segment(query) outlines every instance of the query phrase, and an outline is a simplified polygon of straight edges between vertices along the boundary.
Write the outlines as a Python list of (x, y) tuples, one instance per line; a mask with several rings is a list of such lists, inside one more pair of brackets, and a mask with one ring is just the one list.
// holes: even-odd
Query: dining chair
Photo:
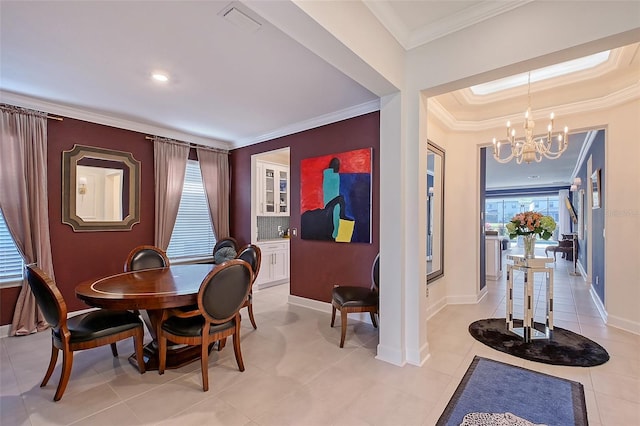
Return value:
[(347, 314), (352, 313), (369, 312), (371, 317), (372, 324), (377, 328), (376, 314), (379, 312), (379, 253), (375, 258), (371, 270), (371, 287), (336, 285), (332, 291), (332, 310), (331, 327), (333, 327), (335, 322), (336, 310), (340, 310), (341, 322), (341, 334), (340, 347), (343, 348), (346, 334), (347, 322)]
[(236, 239), (232, 237), (226, 237), (217, 241), (214, 247), (212, 252), (214, 263), (219, 264), (223, 263), (225, 261), (235, 258), (239, 250), (238, 243)]
[(243, 306), (248, 308), (249, 318), (254, 329), (258, 329), (254, 317), (252, 302), (252, 289), (254, 282), (255, 282), (259, 272), (261, 263), (261, 250), (256, 244), (248, 244), (241, 249), (236, 258), (246, 261), (251, 267), (253, 273), (253, 277), (248, 297)]
[(67, 318), (68, 311), (63, 297), (53, 280), (43, 271), (35, 265), (26, 265), (26, 277), (38, 305), (47, 322), (51, 326), (52, 336), (52, 345), (50, 362), (46, 373), (40, 387), (45, 387), (55, 368), (58, 356), (58, 351), (62, 350), (63, 354), (62, 371), (56, 392), (54, 396), (54, 401), (59, 401), (62, 397), (70, 377), (73, 361), (73, 352), (110, 344), (113, 356), (118, 357), (116, 342), (133, 336), (138, 367), (141, 374), (145, 372), (145, 366), (143, 358), (143, 341), (144, 333), (143, 324), (139, 317), (127, 311), (96, 310)]
[(135, 248), (129, 253), (125, 262), (124, 269), (125, 272), (136, 271), (138, 270), (170, 267), (170, 261), (165, 252), (160, 248), (150, 245), (142, 245)]
[(197, 297), (198, 309), (186, 312), (179, 309), (165, 311), (158, 338), (159, 366), (159, 374), (163, 374), (166, 367), (167, 345), (168, 340), (178, 344), (201, 345), (201, 367), (203, 386), (203, 391), (208, 391), (208, 356), (210, 348), (215, 342), (233, 335), (233, 343), (235, 356), (240, 372), (245, 370), (240, 345), (240, 315), (239, 310), (243, 307), (251, 288), (252, 276), (251, 266), (245, 261), (238, 259), (232, 259), (214, 268), (202, 281)]

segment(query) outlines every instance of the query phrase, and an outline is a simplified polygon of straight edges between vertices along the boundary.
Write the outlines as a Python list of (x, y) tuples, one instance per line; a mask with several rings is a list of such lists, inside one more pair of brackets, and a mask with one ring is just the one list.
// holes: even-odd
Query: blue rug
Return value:
[(476, 356), (467, 371), (440, 418), (435, 426), (459, 426), (468, 413), (510, 413), (531, 423), (552, 426), (588, 425), (583, 385), (579, 383), (496, 361)]

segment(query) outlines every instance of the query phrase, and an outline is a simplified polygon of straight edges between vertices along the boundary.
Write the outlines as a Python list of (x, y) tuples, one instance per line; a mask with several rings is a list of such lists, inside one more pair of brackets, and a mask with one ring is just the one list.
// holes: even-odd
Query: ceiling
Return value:
[[(1, 0), (0, 5), (0, 101), (30, 108), (33, 99), (60, 111), (82, 111), (140, 124), (162, 136), (192, 135), (196, 142), (217, 146), (238, 147), (301, 131), (328, 120), (378, 109), (378, 97), (294, 40), (252, 10), (249, 2), (205, 1), (74, 1), (34, 2)], [(406, 50), (410, 49), (523, 5), (530, 1), (431, 1), (363, 0), (363, 2)], [(523, 93), (517, 90), (505, 99), (492, 99), (490, 105), (469, 101), (462, 91), (436, 97), (437, 101), (447, 112), (451, 126), (493, 125), (507, 113), (524, 110)], [(587, 79), (569, 84), (569, 97), (588, 96), (594, 90), (607, 90), (629, 83), (629, 72), (622, 72), (615, 84), (593, 85)], [(536, 95), (537, 108), (544, 108), (556, 102), (559, 91), (545, 83), (544, 91)], [(160, 70), (170, 76), (169, 82), (161, 84), (151, 81), (150, 74)]]

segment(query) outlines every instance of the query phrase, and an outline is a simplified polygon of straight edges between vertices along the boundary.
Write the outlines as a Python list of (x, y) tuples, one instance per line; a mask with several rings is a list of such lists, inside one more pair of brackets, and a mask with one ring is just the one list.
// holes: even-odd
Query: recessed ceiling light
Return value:
[(152, 78), (153, 80), (158, 82), (165, 83), (169, 81), (169, 77), (167, 74), (159, 72), (156, 72), (152, 73)]
[[(539, 69), (530, 71), (531, 84), (532, 83), (592, 68), (605, 62), (609, 59), (611, 51), (609, 50), (603, 52)], [(524, 85), (528, 84), (528, 73), (523, 73), (479, 85), (471, 86), (470, 89), (475, 95), (486, 95)]]

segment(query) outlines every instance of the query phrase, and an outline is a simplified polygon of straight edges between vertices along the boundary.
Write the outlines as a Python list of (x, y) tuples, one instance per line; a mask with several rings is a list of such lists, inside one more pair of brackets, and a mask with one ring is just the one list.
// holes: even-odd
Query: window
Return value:
[(183, 191), (176, 221), (167, 253), (171, 260), (203, 257), (210, 257), (216, 240), (212, 228), (208, 206), (198, 162), (189, 160), (187, 164)]
[(485, 214), (486, 223), (490, 229), (499, 231), (499, 235), (507, 235), (505, 225), (515, 214), (525, 211), (532, 210), (536, 210), (543, 214), (553, 217), (556, 222), (559, 220), (558, 204), (558, 195), (532, 195), (522, 194), (521, 196), (511, 197), (494, 197), (486, 199)]
[(0, 287), (7, 287), (21, 284), (23, 277), (23, 268), (24, 266), (22, 257), (18, 251), (16, 246), (5, 222), (2, 212), (0, 210)]

